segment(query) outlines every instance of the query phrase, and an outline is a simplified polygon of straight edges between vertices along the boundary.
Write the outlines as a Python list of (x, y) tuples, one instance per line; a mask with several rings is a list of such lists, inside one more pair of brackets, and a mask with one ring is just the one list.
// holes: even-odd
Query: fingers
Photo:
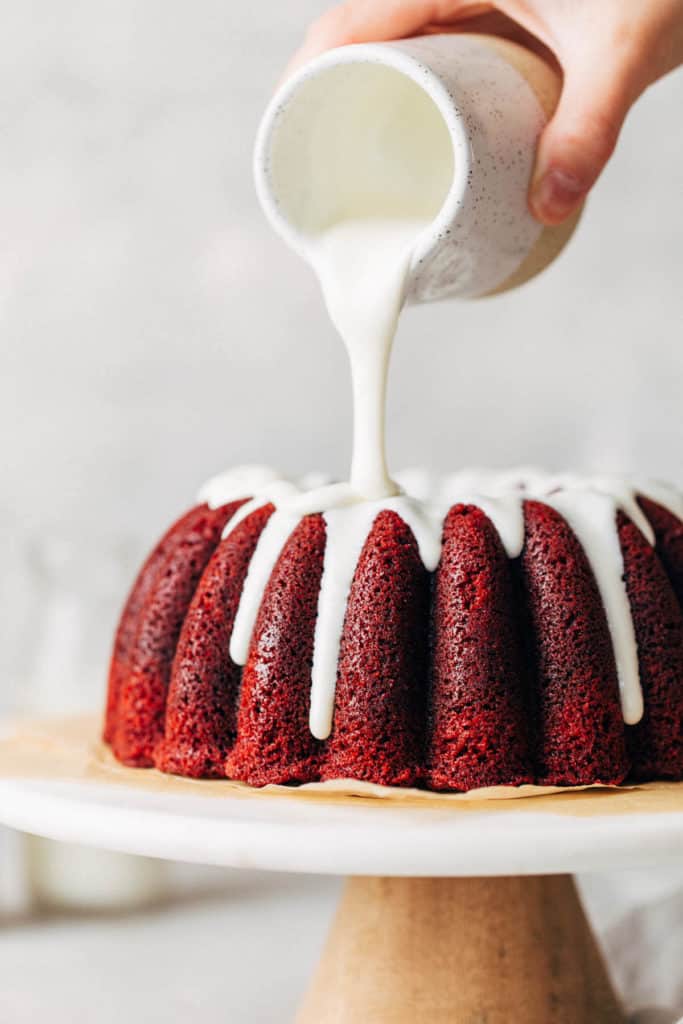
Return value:
[(625, 117), (638, 92), (625, 64), (612, 64), (603, 51), (593, 66), (584, 64), (566, 70), (564, 84), (558, 108), (540, 140), (529, 198), (530, 209), (537, 219), (548, 225), (559, 224), (575, 211), (599, 176), (614, 149)]
[[(604, 8), (604, 18), (596, 20), (593, 8), (587, 24), (577, 17), (554, 28), (547, 17), (553, 8), (544, 8), (545, 21), (536, 10), (535, 5), (512, 0), (372, 0), (347, 0), (323, 14), (310, 28), (303, 46), (289, 64), (286, 75), (308, 60), (333, 47), (355, 43), (403, 38), (442, 26), (475, 24), (468, 19), (494, 15), (499, 18), (501, 10), (534, 36), (534, 50), (550, 47), (564, 68), (565, 80), (558, 108), (540, 140), (529, 197), (530, 210), (543, 224), (560, 224), (580, 205), (613, 151), (627, 111), (647, 83), (643, 81), (643, 45), (636, 47), (640, 19), (625, 15), (612, 26)], [(669, 0), (682, 5), (683, 0)]]
[(364, 0), (349, 0), (332, 8), (311, 24), (303, 45), (294, 56), (287, 69), (287, 75), (302, 64), (328, 49), (347, 44), (397, 39), (421, 33), (427, 25), (447, 23), (458, 17), (466, 18), (492, 9), (493, 3), (476, 0), (373, 0), (372, 4)]

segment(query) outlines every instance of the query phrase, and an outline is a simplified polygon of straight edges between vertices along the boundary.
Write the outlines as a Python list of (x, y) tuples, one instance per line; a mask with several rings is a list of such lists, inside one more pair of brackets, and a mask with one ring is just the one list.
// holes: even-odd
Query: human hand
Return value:
[(288, 71), (331, 47), (354, 43), (397, 39), (426, 33), (464, 31), (502, 35), (537, 51), (563, 72), (563, 87), (558, 107), (540, 139), (529, 194), (529, 209), (540, 222), (553, 226), (565, 220), (585, 198), (613, 152), (622, 124), (632, 104), (650, 84), (683, 63), (683, 0), (498, 0), (494, 3), (471, 0), (348, 0), (325, 13), (310, 26), (304, 43), (291, 62)]

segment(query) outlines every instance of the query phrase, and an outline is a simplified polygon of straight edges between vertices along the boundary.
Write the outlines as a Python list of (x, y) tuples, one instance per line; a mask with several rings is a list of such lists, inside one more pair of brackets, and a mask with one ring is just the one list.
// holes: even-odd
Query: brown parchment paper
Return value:
[(101, 722), (98, 715), (27, 719), (6, 723), (0, 731), (0, 779), (21, 778), (105, 783), (164, 793), (190, 793), (207, 797), (236, 797), (250, 799), (294, 798), (323, 800), (336, 803), (354, 801), (372, 802), (377, 808), (400, 804), (450, 808), (452, 812), (528, 810), (532, 802), (533, 810), (576, 815), (683, 812), (683, 783), (660, 782), (618, 787), (594, 786), (566, 788), (527, 785), (516, 787), (491, 787), (463, 793), (434, 793), (417, 789), (387, 787), (351, 780), (311, 783), (296, 787), (273, 785), (258, 789), (230, 780), (196, 780), (165, 775), (153, 769), (133, 769), (119, 764), (100, 740)]

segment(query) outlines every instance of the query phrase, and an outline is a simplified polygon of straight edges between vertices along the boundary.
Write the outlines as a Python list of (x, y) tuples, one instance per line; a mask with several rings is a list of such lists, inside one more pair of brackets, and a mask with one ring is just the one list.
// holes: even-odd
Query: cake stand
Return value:
[(350, 875), (323, 954), (296, 1019), (301, 1024), (421, 1024), (426, 1021), (462, 1024), (611, 1024), (624, 1020), (575, 889), (572, 872), (635, 867), (679, 860), (683, 851), (683, 784), (657, 784), (630, 790), (590, 790), (521, 799), (469, 800), (352, 797), (324, 791), (254, 791), (229, 782), (196, 782), (118, 766), (99, 745), (96, 719), (32, 721), (6, 727), (0, 739), (0, 823), (40, 836), (148, 856), (234, 867)]

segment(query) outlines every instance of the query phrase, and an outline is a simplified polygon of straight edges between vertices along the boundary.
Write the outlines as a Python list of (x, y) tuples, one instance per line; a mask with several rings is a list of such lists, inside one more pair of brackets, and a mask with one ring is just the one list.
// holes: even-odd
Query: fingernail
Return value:
[(530, 201), (532, 211), (537, 218), (547, 223), (558, 223), (565, 219), (577, 206), (583, 198), (587, 190), (583, 184), (578, 178), (557, 168), (551, 168), (543, 174), (532, 187)]

